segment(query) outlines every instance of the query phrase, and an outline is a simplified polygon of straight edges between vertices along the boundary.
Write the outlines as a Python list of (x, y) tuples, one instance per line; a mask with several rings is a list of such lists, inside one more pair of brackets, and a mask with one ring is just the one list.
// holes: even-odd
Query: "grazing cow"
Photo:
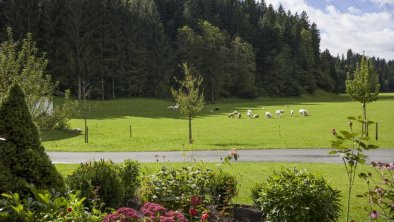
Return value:
[(299, 109), (299, 115), (302, 116), (308, 116), (308, 113), (306, 109)]
[(255, 114), (254, 113), (253, 118), (259, 118), (259, 114)]
[(273, 117), (271, 113), (270, 112), (266, 112), (265, 115), (267, 118), (272, 118)]
[(293, 116), (294, 114), (294, 110), (291, 110), (290, 112), (290, 116)]

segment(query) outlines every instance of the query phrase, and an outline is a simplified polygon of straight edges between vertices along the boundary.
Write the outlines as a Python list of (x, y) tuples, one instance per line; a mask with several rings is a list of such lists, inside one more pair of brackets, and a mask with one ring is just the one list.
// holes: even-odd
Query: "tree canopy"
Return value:
[[(305, 93), (312, 93), (318, 89), (336, 93), (345, 92), (345, 81), (352, 76), (361, 55), (349, 51), (346, 55), (331, 55), (329, 51), (320, 47), (320, 28), (310, 20), (306, 12), (292, 13), (281, 6), (276, 9), (265, 1), (247, 0), (78, 0), (12, 0), (0, 2), (0, 28), (13, 27), (15, 39), (20, 41), (28, 32), (37, 43), (37, 47), (48, 54), (48, 71), (54, 80), (59, 81), (62, 90), (68, 88), (81, 99), (85, 82), (91, 86), (88, 97), (96, 99), (106, 99), (135, 96), (166, 97), (170, 96), (170, 87), (176, 84), (173, 80), (173, 76), (181, 77), (182, 71), (177, 65), (186, 61), (202, 74), (206, 100), (214, 102), (222, 97), (295, 96)], [(394, 91), (394, 61), (375, 58), (369, 58), (379, 76), (379, 82), (382, 92)], [(5, 41), (9, 38), (6, 33), (1, 33), (0, 40)]]

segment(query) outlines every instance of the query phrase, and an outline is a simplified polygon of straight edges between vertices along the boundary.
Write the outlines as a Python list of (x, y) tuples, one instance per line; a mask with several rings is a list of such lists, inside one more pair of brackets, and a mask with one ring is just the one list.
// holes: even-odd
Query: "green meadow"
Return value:
[[(291, 168), (296, 167), (299, 169), (304, 169), (317, 175), (324, 177), (332, 187), (340, 190), (342, 194), (341, 204), (346, 207), (347, 197), (347, 179), (344, 166), (340, 164), (336, 164), (300, 163), (271, 163), (265, 162), (257, 163), (249, 162), (251, 163), (232, 162), (231, 165), (225, 164), (220, 166), (224, 171), (229, 172), (236, 176), (239, 182), (239, 191), (238, 196), (233, 199), (233, 203), (252, 204), (252, 200), (250, 196), (250, 189), (258, 182), (262, 182), (270, 175), (272, 175), (273, 170), (279, 170), (282, 168)], [(362, 180), (357, 177), (352, 192), (351, 219), (360, 222), (369, 221), (368, 212), (362, 208), (368, 205), (367, 199), (355, 197), (356, 195), (364, 193), (367, 189), (367, 185)], [(160, 162), (158, 163), (141, 163), (141, 167), (142, 175), (149, 175), (149, 173), (154, 172), (163, 166), (170, 167), (179, 167), (189, 163), (167, 163)], [(71, 174), (72, 172), (78, 165), (65, 165), (59, 164), (55, 166), (65, 176)], [(357, 172), (366, 172), (371, 170), (369, 166), (362, 165)], [(345, 214), (346, 210), (343, 206), (340, 221), (346, 221)], [(217, 166), (215, 163), (206, 163), (212, 168)]]
[[(358, 116), (362, 114), (361, 103), (349, 100), (348, 96), (319, 93), (312, 96), (305, 96), (290, 98), (260, 98), (251, 100), (239, 99), (224, 99), (214, 104), (207, 104), (192, 122), (194, 145), (188, 145), (188, 121), (178, 112), (166, 108), (170, 105), (174, 105), (172, 101), (144, 98), (120, 99), (94, 102), (90, 101), (92, 108), (88, 115), (89, 143), (84, 143), (84, 131), (79, 135), (58, 130), (42, 131), (41, 135), (43, 143), (47, 151), (164, 151), (185, 149), (190, 150), (209, 150), (233, 148), (246, 149), (277, 148), (325, 148), (330, 147), (330, 142), (333, 138), (330, 132), (334, 128), (338, 130), (347, 129), (348, 123), (347, 116)], [(377, 145), (384, 148), (394, 148), (394, 93), (389, 94), (380, 94), (378, 101), (371, 103), (367, 105), (368, 118), (379, 123)], [(84, 129), (84, 119), (72, 119), (70, 123), (71, 127)], [(228, 118), (228, 114), (236, 110), (242, 113), (242, 119)], [(245, 115), (248, 108), (261, 117), (257, 119), (250, 119)], [(310, 116), (304, 117), (299, 116), (297, 111), (301, 108), (307, 109)], [(279, 109), (284, 109), (286, 113), (280, 118), (275, 117), (275, 111)], [(375, 138), (375, 124), (370, 129), (370, 135)], [(273, 114), (274, 118), (268, 119), (264, 115), (267, 111)], [(295, 114), (292, 118), (289, 110), (294, 110)], [(356, 123), (354, 127), (362, 127)]]

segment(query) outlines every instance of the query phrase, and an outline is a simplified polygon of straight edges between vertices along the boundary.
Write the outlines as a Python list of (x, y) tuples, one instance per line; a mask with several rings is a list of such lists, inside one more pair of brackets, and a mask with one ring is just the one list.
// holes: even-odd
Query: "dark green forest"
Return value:
[[(8, 39), (5, 31), (8, 26), (13, 29), (14, 39), (22, 40), (28, 32), (32, 33), (40, 51), (45, 53), (49, 62), (48, 71), (59, 84), (60, 90), (69, 89), (79, 98), (86, 96), (92, 99), (110, 99), (120, 97), (142, 96), (151, 97), (170, 97), (170, 87), (176, 84), (173, 77), (182, 75), (180, 64), (186, 62), (202, 75), (206, 99), (212, 101), (225, 97), (253, 98), (257, 96), (295, 96), (305, 93), (312, 93), (318, 89), (335, 93), (345, 92), (345, 80), (351, 77), (361, 56), (354, 53), (349, 49), (346, 55), (331, 55), (328, 49), (320, 49), (320, 34), (317, 25), (309, 20), (306, 13), (297, 14), (280, 7), (276, 10), (270, 5), (252, 0), (2, 0), (0, 4), (0, 26), (2, 31), (0, 41)], [(371, 57), (378, 74), (382, 92), (394, 91), (394, 61)]]

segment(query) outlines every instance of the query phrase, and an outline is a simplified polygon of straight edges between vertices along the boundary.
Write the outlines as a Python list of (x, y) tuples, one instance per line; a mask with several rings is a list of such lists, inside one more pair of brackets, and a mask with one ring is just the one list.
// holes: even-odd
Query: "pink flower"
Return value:
[(167, 209), (160, 205), (159, 204), (147, 202), (141, 207), (140, 211), (143, 215), (148, 216), (156, 216), (157, 214), (161, 214), (167, 211)]
[(104, 217), (104, 221), (106, 222), (119, 221), (123, 222), (130, 221), (138, 221), (139, 219), (139, 213), (135, 210), (131, 208), (124, 207), (116, 210), (115, 212)]
[(209, 217), (209, 214), (206, 212), (204, 212), (201, 217), (202, 222), (203, 221), (207, 221)]
[(377, 219), (379, 217), (379, 213), (377, 211), (373, 210), (370, 214), (370, 217), (373, 219)]
[(192, 208), (190, 209), (189, 210), (189, 214), (192, 216), (197, 216), (198, 215), (198, 211), (196, 209)]
[(160, 216), (160, 219), (159, 217), (160, 222), (188, 222), (188, 221), (184, 216), (183, 214), (177, 211), (168, 211), (164, 216)]

